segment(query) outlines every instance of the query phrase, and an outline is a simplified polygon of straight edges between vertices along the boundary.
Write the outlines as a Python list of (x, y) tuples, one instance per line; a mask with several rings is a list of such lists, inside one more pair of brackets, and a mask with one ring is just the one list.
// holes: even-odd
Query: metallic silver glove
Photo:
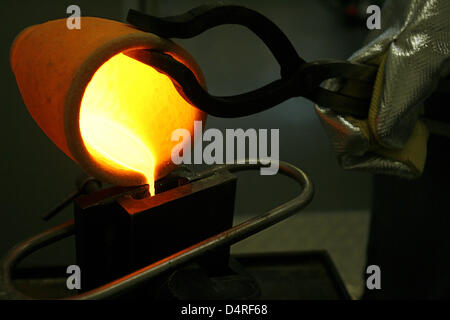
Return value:
[[(377, 61), (381, 64), (373, 96), (368, 119), (364, 121), (338, 115), (329, 109), (316, 106), (316, 110), (325, 128), (338, 157), (340, 165), (346, 169), (357, 169), (378, 173), (391, 174), (411, 178), (419, 176), (422, 172), (426, 157), (426, 144), (428, 137), (428, 131), (418, 117), (423, 109), (423, 102), (434, 90), (440, 78), (445, 76), (450, 70), (450, 0), (394, 0), (387, 1), (381, 12), (381, 30), (373, 31), (367, 44), (348, 59), (355, 62), (364, 63)], [(335, 79), (327, 83), (327, 88), (334, 89), (340, 85)]]

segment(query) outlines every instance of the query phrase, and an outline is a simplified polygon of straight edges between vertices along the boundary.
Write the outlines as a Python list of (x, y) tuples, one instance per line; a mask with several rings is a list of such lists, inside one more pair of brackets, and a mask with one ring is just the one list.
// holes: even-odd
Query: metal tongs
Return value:
[[(225, 5), (205, 5), (193, 9), (184, 14), (162, 18), (149, 15), (130, 9), (126, 20), (138, 29), (166, 38), (192, 38), (213, 27), (228, 24), (240, 25), (248, 28), (262, 40), (274, 56), (280, 67), (281, 78), (253, 91), (233, 96), (221, 97), (212, 95), (201, 86), (190, 69), (167, 54), (151, 50), (135, 50), (125, 54), (153, 67), (170, 78), (181, 95), (189, 102), (208, 114), (219, 117), (231, 118), (245, 116), (260, 112), (275, 106), (293, 97), (304, 97), (321, 106), (329, 108), (341, 115), (348, 115), (361, 119), (367, 118), (378, 66), (331, 59), (309, 62), (301, 58), (285, 34), (271, 21), (260, 13), (241, 6)], [(448, 100), (450, 93), (450, 79), (442, 79), (435, 91), (433, 98), (427, 100), (432, 102)], [(340, 81), (340, 87), (336, 92), (322, 87), (323, 81), (337, 77)], [(445, 121), (439, 113), (426, 114), (428, 124), (433, 122), (432, 118)], [(450, 136), (450, 130), (443, 122), (438, 133)]]

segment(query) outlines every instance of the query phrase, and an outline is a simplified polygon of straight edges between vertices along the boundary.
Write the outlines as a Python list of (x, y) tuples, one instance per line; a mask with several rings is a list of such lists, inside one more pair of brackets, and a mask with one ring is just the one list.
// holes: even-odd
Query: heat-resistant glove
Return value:
[[(419, 116), (423, 111), (423, 102), (435, 89), (440, 79), (449, 73), (450, 65), (450, 0), (394, 0), (386, 2), (381, 12), (381, 29), (372, 32), (367, 44), (348, 59), (353, 62), (373, 64), (378, 65), (378, 72), (374, 87), (368, 118), (363, 120), (347, 116), (341, 116), (329, 109), (316, 106), (316, 110), (324, 126), (342, 167), (346, 169), (364, 170), (374, 173), (390, 174), (408, 178), (418, 177), (422, 173), (426, 158), (426, 148), (429, 132)], [(326, 85), (328, 89), (338, 89), (340, 85), (339, 80), (330, 80)]]

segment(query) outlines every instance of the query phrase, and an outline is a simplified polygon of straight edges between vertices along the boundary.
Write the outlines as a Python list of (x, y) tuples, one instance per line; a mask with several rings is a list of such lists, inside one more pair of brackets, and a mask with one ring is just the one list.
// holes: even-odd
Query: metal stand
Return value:
[[(217, 212), (223, 205), (231, 205), (228, 201), (221, 202), (225, 192), (234, 203), (235, 179), (226, 171), (259, 170), (262, 164), (252, 164), (246, 162), (217, 166), (190, 176), (175, 180), (179, 185), (172, 190), (165, 188), (174, 182), (173, 176), (157, 184), (157, 191), (162, 195), (151, 198), (160, 200), (135, 201), (128, 196), (136, 198), (145, 194), (146, 187), (114, 187), (98, 191), (87, 197), (78, 197), (77, 204), (81, 209), (86, 210), (100, 205), (99, 212), (94, 214), (92, 220), (84, 225), (90, 232), (80, 236), (78, 250), (80, 263), (90, 268), (91, 280), (87, 280), (89, 286), (95, 274), (102, 276), (102, 272), (86, 260), (86, 256), (96, 259), (111, 270), (102, 270), (105, 277), (112, 277), (115, 272), (124, 272), (129, 268), (139, 268), (99, 287), (69, 298), (74, 299), (108, 299), (121, 297), (160, 279), (169, 272), (178, 271), (190, 264), (200, 264), (200, 267), (216, 264), (227, 257), (229, 246), (287, 218), (304, 207), (311, 201), (313, 194), (313, 186), (309, 178), (303, 171), (288, 163), (279, 161), (279, 172), (290, 177), (301, 185), (301, 191), (297, 196), (277, 207), (237, 225), (217, 233), (207, 225), (198, 224), (204, 220), (196, 220), (194, 224), (189, 214), (184, 217), (181, 213), (185, 204), (195, 215), (199, 207), (206, 207), (201, 210), (205, 218), (212, 222), (212, 228), (222, 229), (229, 220), (225, 217), (223, 223), (217, 223)], [(3, 289), (0, 294), (15, 299), (34, 299), (23, 292), (12, 282), (18, 263), (32, 253), (52, 243), (73, 235), (76, 230), (74, 221), (69, 221), (45, 231), (16, 245), (4, 258), (2, 262), (0, 285)], [(187, 221), (189, 227), (196, 223), (196, 233), (181, 228), (185, 243), (174, 239), (165, 232), (173, 229), (159, 224), (152, 227), (150, 221), (156, 221), (152, 215), (154, 210), (160, 214), (170, 209), (181, 215), (180, 221)], [(223, 292), (231, 292), (240, 285), (255, 287), (248, 276), (233, 271), (229, 274), (238, 285), (228, 290), (222, 272), (220, 267), (206, 268), (207, 284), (211, 289), (223, 288)], [(107, 228), (109, 216), (105, 209), (117, 202), (120, 206), (113, 209), (122, 212), (116, 219), (113, 212), (113, 229)], [(152, 239), (151, 248), (158, 248), (160, 237), (171, 240), (166, 243), (163, 251), (153, 250), (147, 254), (148, 247), (138, 241)], [(183, 244), (183, 249), (139, 269), (140, 265), (172, 250), (177, 250)], [(164, 216), (159, 218), (167, 222), (167, 226), (173, 226), (176, 221)], [(159, 233), (158, 237), (149, 236), (147, 228), (151, 228)], [(126, 262), (118, 266), (107, 259), (121, 263), (115, 250)], [(141, 222), (135, 223), (135, 214), (147, 227), (141, 228)], [(211, 254), (220, 259), (212, 261), (206, 258)], [(86, 214), (82, 214), (79, 224), (83, 225)], [(99, 246), (105, 252), (96, 250), (95, 246)], [(174, 207), (174, 201), (182, 201)], [(208, 238), (195, 242), (203, 236)], [(96, 219), (97, 214), (101, 215), (102, 219)], [(78, 230), (84, 234), (84, 227)], [(94, 234), (100, 229), (100, 236)], [(218, 293), (217, 298), (225, 296)], [(116, 236), (125, 242), (118, 241)], [(94, 255), (105, 255), (99, 258)], [(209, 232), (214, 235), (208, 237)], [(121, 246), (128, 248), (129, 252)], [(124, 223), (125, 229), (120, 224)]]

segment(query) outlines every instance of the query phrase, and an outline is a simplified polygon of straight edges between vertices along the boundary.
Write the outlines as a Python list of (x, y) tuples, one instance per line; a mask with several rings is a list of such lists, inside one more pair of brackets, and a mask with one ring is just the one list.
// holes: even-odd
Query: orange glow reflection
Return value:
[(82, 101), (80, 111), (80, 129), (82, 138), (88, 151), (101, 165), (106, 166), (110, 169), (129, 170), (144, 174), (150, 187), (150, 193), (154, 196), (154, 181), (158, 176), (157, 169), (170, 162), (170, 153), (172, 148), (171, 135), (172, 131), (177, 128), (185, 128), (190, 130), (199, 111), (190, 105), (180, 96), (167, 76), (161, 74), (151, 67), (121, 53), (111, 58), (99, 68), (86, 88)]

